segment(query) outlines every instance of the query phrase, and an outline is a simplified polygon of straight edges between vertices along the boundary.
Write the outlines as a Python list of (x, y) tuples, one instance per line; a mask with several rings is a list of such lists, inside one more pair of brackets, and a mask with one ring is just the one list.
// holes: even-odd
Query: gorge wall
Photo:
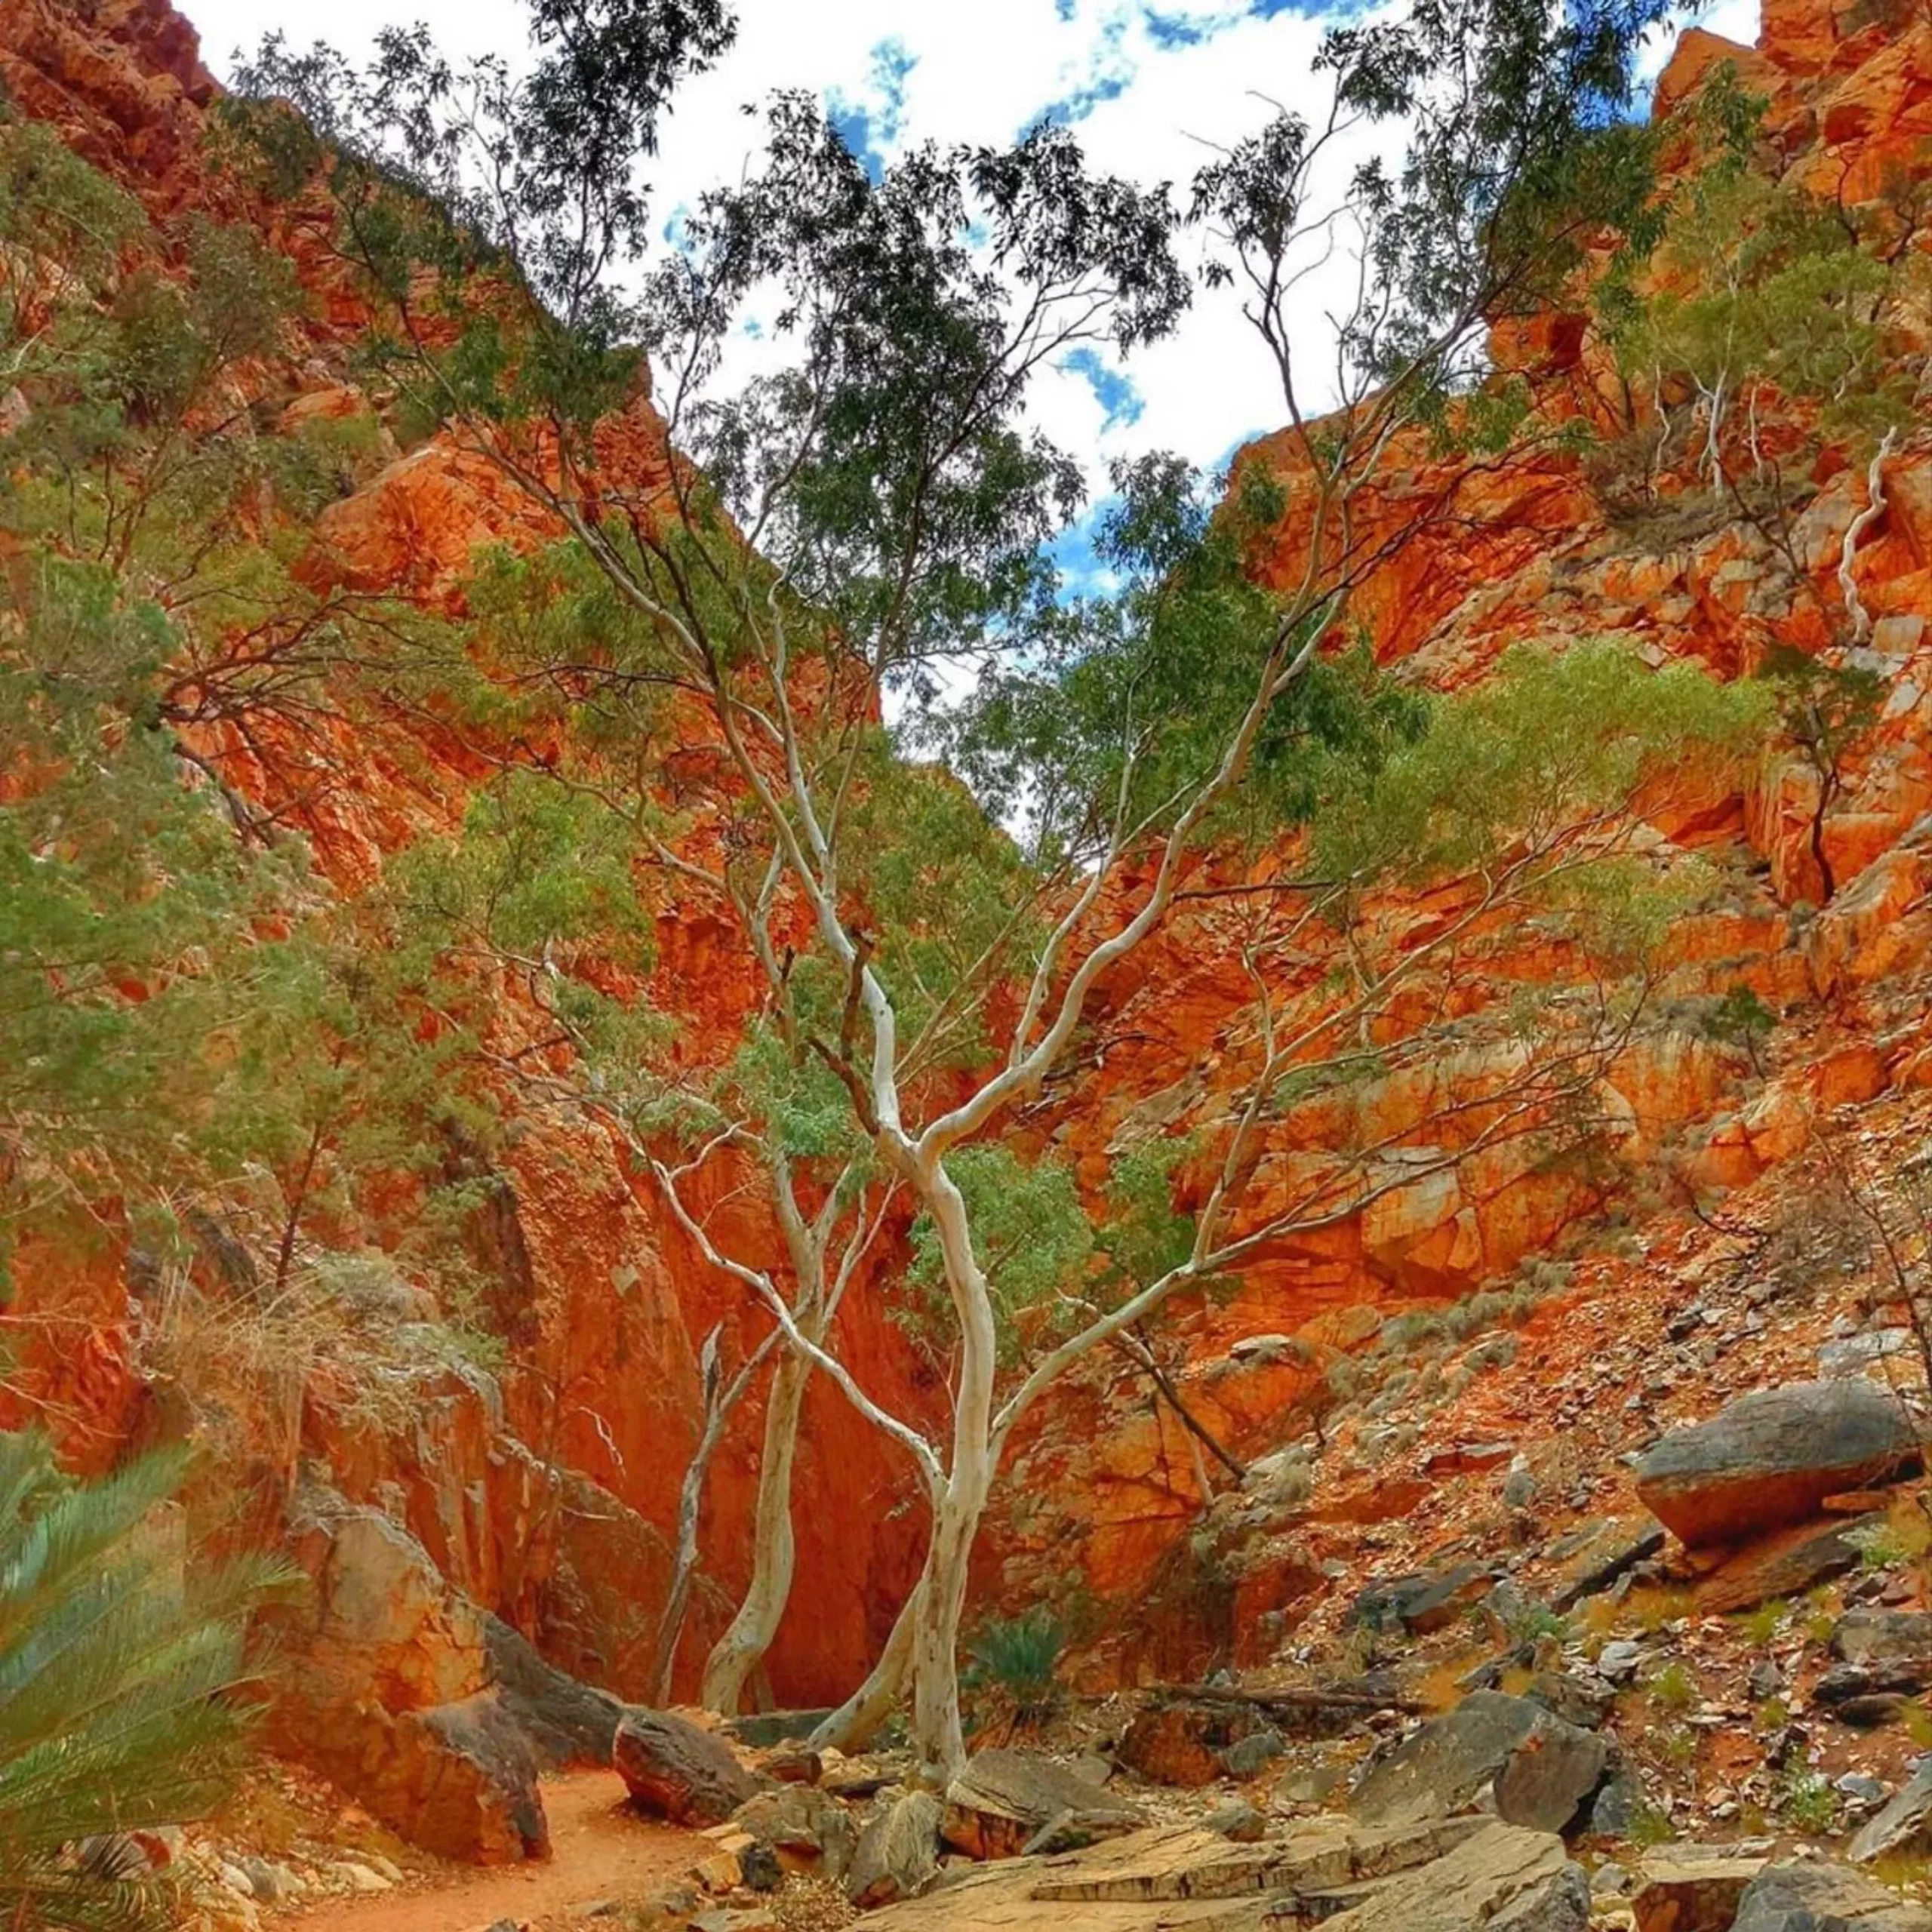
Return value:
[[(404, 1524), (457, 1590), (521, 1629), (553, 1663), (626, 1695), (640, 1696), (669, 1570), (679, 1486), (702, 1411), (699, 1346), (715, 1324), (740, 1352), (759, 1334), (740, 1295), (704, 1267), (612, 1137), (533, 1114), (511, 1146), (481, 1229), (511, 1357), (503, 1371), (426, 1374), (405, 1428), (348, 1421), (327, 1385), (302, 1391), (299, 1447), (306, 1475)], [(1755, 854), (1725, 872), (1726, 894), (1675, 934), (1669, 997), (1690, 1008), (1743, 984), (1781, 1017), (1767, 1074), (1689, 1023), (1619, 1065), (1626, 1164), (1648, 1179), (1645, 1225), (1675, 1229), (1712, 1189), (1746, 1187), (1797, 1156), (1829, 1111), (1932, 1084), (1925, 968), (1932, 952), (1932, 431), (1916, 426), (1883, 465), (1884, 511), (1860, 532), (1850, 568), (1874, 623), (1860, 660), (1885, 679), (1887, 697), (1822, 827), (1835, 893), (1823, 898), (1811, 836), (1818, 776), (1795, 752), (1772, 758), (1743, 796), (1708, 795), (1654, 826), (1672, 847)], [(1800, 522), (1800, 568), (1680, 478), (1663, 515), (1636, 528), (1580, 456), (1552, 453), (1463, 478), (1420, 450), (1374, 513), (1395, 521), (1457, 500), (1356, 601), (1378, 660), (1446, 689), (1474, 680), (1512, 642), (1604, 637), (1740, 676), (1774, 644), (1823, 646), (1846, 531), (1866, 503), (1864, 471), (1826, 453)], [(1178, 1310), (1173, 1371), (1191, 1407), (1240, 1456), (1300, 1436), (1327, 1364), (1374, 1335), (1380, 1310), (1450, 1304), (1601, 1224), (1609, 1204), (1598, 1186), (1512, 1152), (1261, 1257), (1228, 1294)], [(368, 411), (349, 368), (361, 315), (304, 212), (249, 207), (198, 162), (213, 89), (189, 22), (162, 0), (17, 0), (0, 16), (0, 75), (14, 100), (164, 216), (192, 208), (263, 224), (312, 298), (281, 353), (251, 371), (250, 402), (291, 419)], [(1204, 1506), (1202, 1466), (1171, 1407), (1113, 1361), (1075, 1379), (1029, 1423), (981, 1552), (989, 1601), (1145, 1600), (1147, 1645), (1102, 1647), (1092, 1680), (1177, 1666), (1162, 1644), (1161, 1595)], [(1184, 915), (1103, 985), (1090, 1053), (1022, 1125), (1097, 1186), (1120, 1149), (1225, 1118), (1249, 1007), (1237, 912), (1213, 903)], [(1932, 170), (1932, 17), (1820, 0), (1768, 0), (1756, 50), (1687, 32), (1657, 91), (1665, 109), (1722, 60), (1770, 99), (1769, 139), (1786, 178), (1854, 205)], [(798, 1604), (768, 1663), (771, 1698), (802, 1706), (840, 1697), (869, 1664), (917, 1568), (924, 1526), (908, 1468), (820, 1377), (811, 1391), (797, 1494)], [(5, 1320), (17, 1360), (8, 1419), (57, 1415), (69, 1457), (98, 1466), (165, 1420), (165, 1401), (138, 1372), (125, 1244), (27, 1246)], [(461, 581), (476, 545), (540, 534), (485, 466), (434, 438), (392, 457), (318, 520), (307, 568), (316, 580), (399, 592), (461, 620)], [(454, 826), (488, 768), (461, 742), (400, 711), (377, 733), (344, 731), (342, 778), (294, 813), (331, 877), (361, 882), (417, 835)], [(676, 1022), (675, 1052), (702, 1066), (726, 1054), (757, 997), (753, 968), (713, 915), (693, 904), (661, 917), (648, 995)], [(1421, 1500), (1426, 1476), (1385, 1468), (1336, 1502), (1328, 1538), (1229, 1583), (1235, 1631), (1345, 1589), (1352, 1531)], [(713, 1469), (703, 1518), (706, 1592), (681, 1657), (682, 1693), (744, 1579), (761, 1397), (740, 1411)], [(933, 1422), (945, 1407), (940, 1377), (860, 1281), (841, 1311), (838, 1352), (888, 1405)], [(1555, 315), (1497, 342), (1498, 358), (1531, 372), (1545, 411), (1600, 417), (1606, 405), (1582, 318)], [(1335, 1124), (1315, 1103), (1271, 1122), (1263, 1159), (1289, 1178)], [(215, 738), (203, 748), (242, 793), (275, 802), (281, 776), (251, 747)], [(632, 475), (665, 463), (657, 421), (641, 401), (606, 436)], [(742, 1250), (780, 1263), (777, 1230), (720, 1179), (713, 1199)], [(1353, 1098), (1357, 1116), (1397, 1130), (1424, 1098), (1397, 1078)], [(510, 976), (492, 989), (495, 1044), (526, 1043), (534, 1015)], [(1503, 974), (1533, 983), (1565, 969), (1526, 931)], [(1293, 469), (1286, 436), (1254, 445), (1240, 460)], [(1570, 1304), (1559, 1289), (1527, 1332), (1561, 1335)], [(1531, 1396), (1515, 1433), (1561, 1428)], [(1440, 908), (1392, 907), (1420, 936)], [(1328, 962), (1312, 957), (1295, 992), (1318, 986)], [(903, 1244), (869, 1264), (877, 1275), (904, 1263)]]

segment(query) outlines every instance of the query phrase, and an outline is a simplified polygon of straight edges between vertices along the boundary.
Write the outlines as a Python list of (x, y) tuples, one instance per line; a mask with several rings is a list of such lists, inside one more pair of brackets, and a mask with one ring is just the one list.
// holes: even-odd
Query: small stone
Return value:
[(1280, 1733), (1271, 1727), (1265, 1727), (1231, 1744), (1223, 1754), (1223, 1761), (1230, 1775), (1240, 1778), (1252, 1777), (1284, 1754), (1285, 1743)]
[(1623, 1684), (1631, 1680), (1645, 1654), (1643, 1645), (1629, 1639), (1618, 1639), (1604, 1644), (1595, 1663), (1598, 1673), (1614, 1684)]
[(1235, 1842), (1256, 1842), (1263, 1836), (1266, 1820), (1253, 1805), (1237, 1799), (1218, 1807), (1204, 1820), (1204, 1827)]

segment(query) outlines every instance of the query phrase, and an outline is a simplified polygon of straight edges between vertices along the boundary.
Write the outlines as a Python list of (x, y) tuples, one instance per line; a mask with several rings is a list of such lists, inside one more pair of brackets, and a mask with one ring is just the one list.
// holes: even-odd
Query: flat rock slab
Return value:
[[(1450, 1862), (1472, 1839), (1502, 1832), (1512, 1840), (1540, 1838), (1481, 1819), (1460, 1819), (1397, 1830), (1372, 1830), (1331, 1815), (1297, 1824), (1272, 1841), (1237, 1844), (1197, 1827), (1156, 1826), (1066, 1857), (1029, 1857), (974, 1868), (916, 1900), (890, 1907), (865, 1921), (879, 1932), (989, 1932), (1023, 1927), (1059, 1932), (1279, 1932), (1331, 1913), (1349, 1887), (1361, 1891), (1364, 1904), (1377, 1896), (1371, 1887), (1408, 1871), (1441, 1869), (1458, 1884), (1464, 1867)], [(1554, 1921), (1546, 1929), (1526, 1921), (1500, 1932), (1572, 1932)], [(1441, 1932), (1485, 1925), (1485, 1918), (1442, 1921)], [(1564, 1863), (1560, 1842), (1551, 1838), (1555, 1867)], [(1358, 1922), (1382, 1932), (1380, 1920)]]
[(1794, 1383), (1746, 1395), (1704, 1423), (1669, 1432), (1642, 1456), (1635, 1469), (1637, 1494), (1656, 1516), (1691, 1548), (1735, 1543), (1758, 1532), (1802, 1521), (1816, 1513), (1826, 1498), (1893, 1475), (1916, 1451), (1912, 1429), (1898, 1401), (1868, 1381), (1850, 1380)]
[(1860, 1607), (1846, 1611), (1833, 1631), (1830, 1647), (1835, 1657), (1854, 1664), (1932, 1663), (1932, 1614)]
[(1632, 1906), (1638, 1932), (1730, 1932), (1746, 1890), (1763, 1869), (1765, 1862), (1759, 1857), (1698, 1857), (1694, 1847), (1676, 1851), (1667, 1847), (1647, 1854), (1640, 1862)]
[(702, 1827), (721, 1823), (761, 1789), (759, 1781), (744, 1767), (724, 1740), (681, 1718), (661, 1712), (635, 1709), (627, 1712), (617, 1730), (611, 1759), (635, 1804), (647, 1815), (679, 1824)]
[(947, 1789), (940, 1834), (947, 1844), (978, 1860), (1018, 1857), (1042, 1829), (1063, 1820), (1091, 1837), (1130, 1831), (1144, 1821), (1142, 1814), (1081, 1774), (1042, 1754), (997, 1749), (977, 1754)]
[(1572, 1823), (1582, 1802), (1601, 1780), (1608, 1762), (1607, 1746), (1600, 1736), (1564, 1721), (1537, 1703), (1494, 1691), (1477, 1691), (1451, 1712), (1420, 1727), (1365, 1776), (1354, 1792), (1350, 1808), (1359, 1819), (1382, 1826), (1411, 1823), (1466, 1810), (1491, 1792), (1497, 1815), (1506, 1823), (1545, 1831), (1561, 1831)]
[(1699, 1615), (1718, 1616), (1751, 1608), (1774, 1598), (1795, 1597), (1831, 1577), (1841, 1575), (1858, 1566), (1862, 1555), (1856, 1535), (1883, 1521), (1876, 1515), (1853, 1519), (1838, 1517), (1786, 1526), (1728, 1555), (1700, 1578), (1693, 1588), (1692, 1608)]
[(1847, 1853), (1854, 1863), (1863, 1864), (1893, 1853), (1922, 1850), (1932, 1837), (1932, 1756), (1922, 1760), (1912, 1776), (1852, 1839)]
[(1932, 1932), (1932, 1911), (1909, 1902), (1841, 1865), (1792, 1862), (1764, 1867), (1745, 1890), (1730, 1932)]
[(1589, 1918), (1589, 1890), (1584, 1872), (1568, 1860), (1561, 1839), (1549, 1833), (1497, 1823), (1486, 1826), (1446, 1857), (1388, 1881), (1357, 1906), (1325, 1921), (1331, 1932), (1586, 1932)]

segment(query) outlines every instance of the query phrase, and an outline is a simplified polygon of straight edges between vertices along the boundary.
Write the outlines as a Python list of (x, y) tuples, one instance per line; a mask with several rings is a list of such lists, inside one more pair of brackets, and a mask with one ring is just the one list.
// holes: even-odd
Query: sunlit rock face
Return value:
[[(514, 1366), (425, 1383), (408, 1429), (371, 1429), (325, 1385), (303, 1392), (298, 1449), (351, 1503), (377, 1505), (405, 1527), (458, 1592), (512, 1620), (565, 1668), (633, 1697), (643, 1692), (685, 1468), (701, 1414), (697, 1343), (718, 1322), (739, 1347), (759, 1332), (734, 1290), (706, 1269), (610, 1136), (530, 1119), (479, 1241)], [(1932, 434), (1915, 429), (1885, 467), (1886, 512), (1865, 530), (1850, 563), (1888, 691), (1881, 719), (1814, 841), (1817, 776), (1796, 757), (1770, 760), (1742, 792), (1678, 790), (1651, 826), (1660, 854), (1747, 844), (1759, 868), (1673, 933), (1669, 997), (1687, 1001), (1744, 984), (1794, 1022), (1774, 1077), (1747, 1091), (1744, 1057), (1687, 1029), (1632, 1046), (1603, 1097), (1645, 1216), (1683, 1215), (1684, 1187), (1748, 1186), (1801, 1154), (1827, 1112), (1932, 1082), (1923, 974), (1932, 938)], [(1362, 589), (1349, 614), (1381, 661), (1447, 690), (1477, 680), (1511, 644), (1604, 638), (1740, 676), (1774, 643), (1822, 645), (1846, 531), (1865, 499), (1863, 473), (1827, 451), (1801, 524), (1798, 566), (1677, 480), (1670, 528), (1635, 531), (1586, 460), (1552, 451), (1471, 473), (1417, 445), (1361, 518), (1428, 526)], [(1322, 1494), (1301, 1523), (1199, 1546), (1203, 1486), (1228, 1484), (1147, 1381), (1109, 1357), (1042, 1402), (1020, 1433), (982, 1545), (980, 1587), (989, 1604), (1074, 1595), (1135, 1608), (1082, 1666), (1094, 1684), (1263, 1657), (1312, 1604), (1360, 1587), (1350, 1568), (1364, 1528), (1432, 1521), (1441, 1474), (1398, 1454)], [(1507, 1144), (1259, 1254), (1238, 1279), (1177, 1310), (1171, 1355), (1191, 1411), (1236, 1457), (1258, 1457), (1304, 1433), (1331, 1370), (1367, 1346), (1388, 1312), (1451, 1305), (1605, 1214), (1598, 1180)], [(105, 0), (88, 14), (50, 0), (0, 8), (0, 73), (14, 99), (166, 216), (194, 207), (262, 224), (301, 272), (312, 303), (282, 355), (251, 371), (255, 396), (288, 420), (368, 411), (349, 370), (364, 312), (327, 257), (318, 211), (249, 208), (198, 164), (211, 82), (189, 23), (161, 0)], [(1119, 1152), (1151, 1134), (1213, 1133), (1226, 1119), (1254, 1042), (1240, 921), (1226, 903), (1197, 901), (1102, 986), (1091, 1054), (1021, 1132), (1097, 1189)], [(1788, 180), (1857, 204), (1932, 171), (1932, 29), (1921, 10), (1768, 0), (1758, 51), (1688, 32), (1657, 91), (1667, 108), (1727, 60), (1770, 102), (1767, 125)], [(772, 1697), (803, 1706), (842, 1695), (874, 1657), (918, 1567), (924, 1522), (909, 1468), (820, 1377), (810, 1392), (796, 1493), (797, 1604), (768, 1663)], [(554, 535), (485, 463), (434, 438), (391, 460), (320, 518), (303, 569), (314, 583), (399, 593), (460, 619), (463, 576), (478, 546), (528, 546)], [(161, 1418), (136, 1361), (125, 1249), (109, 1238), (88, 1254), (23, 1251), (15, 1266), (21, 1415), (55, 1417), (73, 1460), (99, 1467)], [(383, 732), (341, 728), (353, 777), (298, 814), (325, 871), (360, 885), (417, 835), (454, 826), (488, 768), (429, 722), (399, 718)], [(1289, 1108), (1268, 1123), (1241, 1214), (1257, 1226), (1340, 1146), (1419, 1134), (1454, 1081), (1478, 1091), (1497, 1066), (1475, 1047), (1457, 1066), (1384, 1077)], [(669, 906), (645, 993), (675, 1021), (675, 1051), (694, 1066), (728, 1055), (758, 996), (755, 965), (709, 909)], [(888, 1405), (937, 1426), (946, 1413), (940, 1372), (887, 1317), (880, 1287), (905, 1265), (902, 1228), (845, 1299), (837, 1345), (863, 1384)], [(748, 1401), (714, 1467), (704, 1518), (707, 1575), (677, 1680), (685, 1694), (745, 1576), (761, 1416)], [(1580, 315), (1555, 315), (1497, 332), (1497, 361), (1528, 374), (1552, 417), (1602, 416), (1604, 378)], [(1487, 950), (1480, 977), (1433, 969), (1416, 985), (1414, 1023), (1444, 1004), (1476, 1017), (1518, 985), (1561, 983), (1578, 962), (1530, 928)], [(1471, 1442), (1531, 1443), (1563, 1426), (1517, 1380), (1472, 1389), (1458, 1425)], [(777, 1268), (783, 1246), (754, 1189), (721, 1163), (703, 1208), (739, 1254)], [(648, 492), (669, 474), (661, 424), (641, 396), (601, 435), (611, 473)], [(1294, 438), (1284, 431), (1244, 453), (1289, 482), (1287, 520), (1254, 561), (1264, 580), (1298, 572), (1306, 552)], [(1559, 1293), (1524, 1330), (1524, 1367), (1588, 1355)], [(531, 1042), (540, 1016), (508, 976), (487, 989), (494, 1044), (509, 1053)], [(1456, 906), (1451, 890), (1376, 909), (1389, 931), (1422, 941)], [(1278, 992), (1317, 1001), (1334, 959), (1315, 943)], [(242, 789), (274, 800), (275, 773), (232, 745), (217, 746)], [(701, 768), (712, 754), (696, 722), (681, 757)], [(1204, 1198), (1205, 1169), (1178, 1177), (1184, 1205)], [(425, 1707), (471, 1694), (466, 1680), (414, 1700)], [(1823, 906), (1820, 850), (1838, 889)]]

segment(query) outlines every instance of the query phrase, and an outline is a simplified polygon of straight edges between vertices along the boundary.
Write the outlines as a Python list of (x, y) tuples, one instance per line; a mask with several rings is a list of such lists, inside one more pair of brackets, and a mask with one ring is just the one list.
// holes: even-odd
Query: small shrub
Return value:
[(1836, 1829), (1839, 1811), (1838, 1795), (1826, 1779), (1810, 1771), (1797, 1771), (1786, 1779), (1781, 1795), (1780, 1807), (1787, 1819), (1797, 1829), (1814, 1835), (1827, 1835)]
[(1627, 1834), (1632, 1843), (1640, 1848), (1649, 1848), (1669, 1842), (1675, 1835), (1675, 1830), (1669, 1818), (1661, 1810), (1647, 1803), (1640, 1802), (1633, 1812)]
[(1859, 1550), (1861, 1570), (1869, 1574), (1887, 1570), (1909, 1560), (1910, 1554), (1903, 1538), (1889, 1523), (1881, 1523), (1862, 1531), (1855, 1530), (1847, 1533), (1845, 1540)]
[(1445, 1332), (1444, 1320), (1433, 1314), (1420, 1311), (1409, 1311), (1397, 1315), (1383, 1324), (1375, 1345), (1379, 1352), (1388, 1354), (1405, 1352), (1425, 1341), (1440, 1337)]
[(1672, 1661), (1650, 1681), (1647, 1688), (1654, 1699), (1666, 1709), (1679, 1710), (1688, 1708), (1698, 1697), (1697, 1686), (1682, 1663)]
[(1504, 1334), (1491, 1337), (1472, 1347), (1464, 1358), (1465, 1365), (1475, 1371), (1509, 1367), (1515, 1360), (1519, 1351), (1519, 1343), (1515, 1334)]
[(1662, 1743), (1663, 1754), (1668, 1761), (1680, 1767), (1687, 1766), (1694, 1761), (1697, 1751), (1697, 1739), (1695, 1733), (1687, 1728), (1679, 1727), (1666, 1733)]
[(1447, 1310), (1442, 1318), (1444, 1327), (1451, 1338), (1459, 1342), (1497, 1324), (1509, 1312), (1509, 1297), (1494, 1291), (1481, 1291), (1472, 1294)]
[(1734, 1620), (1738, 1630), (1753, 1647), (1761, 1647), (1771, 1641), (1790, 1608), (1787, 1601), (1774, 1598)]
[(1790, 1722), (1791, 1713), (1788, 1704), (1782, 1699), (1774, 1697), (1765, 1700), (1758, 1706), (1755, 1720), (1757, 1730), (1761, 1733), (1768, 1734), (1783, 1730)]
[(1037, 1722), (1053, 1714), (1061, 1696), (1056, 1673), (1065, 1640), (1065, 1630), (1059, 1620), (1042, 1605), (1014, 1618), (993, 1618), (983, 1623), (964, 1645), (968, 1663), (961, 1678), (962, 1688), (975, 1695), (989, 1695), (1005, 1704), (1014, 1725)]

